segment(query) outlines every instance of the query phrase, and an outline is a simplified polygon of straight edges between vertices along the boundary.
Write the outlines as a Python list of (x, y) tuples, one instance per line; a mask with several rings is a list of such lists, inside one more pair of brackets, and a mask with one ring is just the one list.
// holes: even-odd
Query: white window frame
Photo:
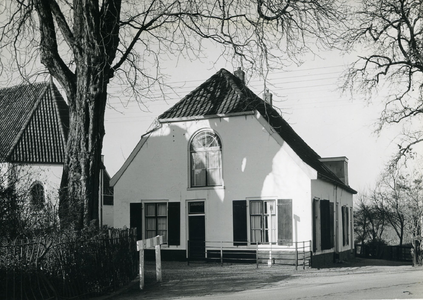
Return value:
[[(143, 231), (142, 229), (143, 233), (142, 232), (143, 239), (147, 239), (159, 235), (163, 235), (163, 240), (164, 244), (167, 244), (168, 240), (168, 233), (169, 227), (168, 229), (169, 224), (168, 215), (168, 201), (153, 200), (149, 200), (147, 201), (142, 201), (142, 207), (143, 215), (142, 213)], [(155, 219), (155, 232), (153, 236), (149, 236), (147, 232), (148, 232), (148, 219)], [(157, 213), (157, 207), (161, 204), (166, 206), (166, 215), (164, 216), (165, 215), (158, 216)], [(166, 222), (166, 229), (164, 230), (159, 230), (158, 227), (158, 218), (165, 218)], [(155, 216), (147, 216), (148, 210), (148, 206), (154, 204), (155, 206)], [(165, 232), (165, 234), (160, 234), (160, 231)]]
[[(206, 129), (202, 129), (194, 133), (191, 138), (189, 142), (189, 146), (188, 150), (189, 154), (189, 188), (195, 189), (202, 188), (208, 188), (223, 187), (223, 171), (222, 144), (220, 136), (213, 130), (208, 128)], [(195, 178), (194, 174), (194, 170), (200, 170), (198, 169), (194, 169), (194, 164), (193, 153), (204, 153), (205, 155), (204, 167), (203, 169), (205, 172), (205, 181), (204, 185), (194, 183)], [(199, 135), (208, 133), (216, 137), (216, 140), (219, 145), (218, 147), (214, 147), (209, 149), (205, 148), (204, 150), (193, 150), (193, 142)], [(209, 168), (209, 153), (217, 151), (219, 158), (219, 166), (216, 168)], [(211, 178), (209, 174), (211, 169), (219, 171), (219, 181), (217, 184), (213, 184)]]
[[(277, 244), (278, 233), (277, 222), (278, 218), (277, 205), (277, 199), (272, 197), (267, 198), (247, 198), (247, 212), (248, 240), (250, 245), (256, 245), (257, 241), (253, 240), (253, 230), (258, 231), (256, 230), (261, 230), (261, 241), (258, 242), (259, 245), (264, 245)], [(261, 226), (256, 228), (252, 227), (252, 216), (251, 210), (254, 202), (261, 202), (262, 207), (262, 211), (260, 214), (256, 214), (256, 216), (261, 216)], [(266, 223), (271, 225), (273, 227), (266, 226)], [(269, 236), (269, 229), (271, 233)], [(266, 233), (267, 235), (267, 242), (266, 239)], [(271, 210), (271, 214), (268, 212)], [(265, 210), (266, 207), (267, 213)]]

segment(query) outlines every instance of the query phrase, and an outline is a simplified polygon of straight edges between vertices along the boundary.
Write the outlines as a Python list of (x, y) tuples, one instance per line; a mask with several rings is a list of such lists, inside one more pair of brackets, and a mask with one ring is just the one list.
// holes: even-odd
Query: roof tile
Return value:
[(15, 86), (10, 88), (0, 89), (0, 161), (34, 163), (61, 163), (64, 161), (65, 143), (67, 137), (69, 120), (69, 115), (68, 106), (53, 83), (44, 82), (32, 84)]

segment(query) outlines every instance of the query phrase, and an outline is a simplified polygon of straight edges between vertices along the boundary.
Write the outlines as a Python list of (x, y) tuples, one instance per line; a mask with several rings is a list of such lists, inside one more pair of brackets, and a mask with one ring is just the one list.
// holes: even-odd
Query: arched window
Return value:
[(37, 182), (33, 184), (30, 191), (31, 199), (31, 204), (39, 208), (43, 207), (45, 201), (44, 188), (42, 184), (38, 182)]
[(222, 170), (221, 147), (220, 139), (212, 130), (199, 131), (192, 139), (190, 144), (191, 170), (191, 187), (197, 187), (220, 186), (222, 185)]

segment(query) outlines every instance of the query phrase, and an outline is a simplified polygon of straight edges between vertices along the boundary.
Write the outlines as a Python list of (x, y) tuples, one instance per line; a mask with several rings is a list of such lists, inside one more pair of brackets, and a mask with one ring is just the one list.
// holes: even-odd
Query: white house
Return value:
[[(0, 89), (0, 184), (7, 186), (14, 184), (15, 190), (23, 192), (24, 196), (28, 197), (30, 204), (41, 205), (49, 200), (57, 208), (58, 194), (61, 180), (69, 122), (69, 113), (68, 106), (53, 82), (38, 83), (22, 85)], [(101, 182), (104, 183), (99, 204), (102, 214), (100, 222), (106, 225), (113, 226), (113, 190), (107, 185), (110, 179), (107, 173), (103, 168)]]
[(243, 82), (244, 74), (241, 70), (236, 71), (236, 76), (223, 68), (171, 108), (158, 117), (159, 125), (143, 136), (125, 163), (111, 180), (115, 198), (114, 227), (137, 227), (140, 239), (164, 234), (166, 243), (163, 249), (163, 257), (175, 259), (212, 255), (212, 250), (224, 244), (225, 250), (249, 251), (259, 248), (267, 251), (270, 247), (274, 253), (295, 248), (298, 243), (309, 243), (313, 256), (313, 265), (317, 266), (336, 259), (347, 259), (353, 250), (352, 208), (354, 191), (348, 184), (347, 158), (343, 157), (333, 158), (322, 158), (307, 145), (271, 105), (271, 95), (266, 94), (267, 102), (255, 95)]

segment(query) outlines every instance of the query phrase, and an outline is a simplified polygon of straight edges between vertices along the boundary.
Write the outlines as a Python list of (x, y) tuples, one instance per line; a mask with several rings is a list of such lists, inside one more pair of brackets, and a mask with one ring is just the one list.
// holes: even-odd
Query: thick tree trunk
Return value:
[[(119, 41), (119, 20), (121, 4), (121, 0), (103, 0), (99, 6), (99, 0), (74, 0), (72, 8), (73, 12), (73, 20), (72, 27), (67, 23), (59, 4), (55, 1), (49, 0), (35, 0), (34, 5), (39, 17), (41, 42), (40, 44), (41, 60), (53, 76), (59, 81), (66, 92), (69, 104), (70, 121), (64, 166), (61, 184), (59, 215), (63, 226), (78, 230), (90, 225), (94, 220), (98, 221), (99, 174), (104, 133), (104, 118), (107, 95), (107, 85), (113, 74), (111, 66), (114, 59)], [(59, 54), (56, 33), (56, 25), (72, 52), (72, 61), (75, 67), (74, 71), (69, 68)]]
[(107, 84), (102, 73), (84, 64), (79, 68), (80, 72), (76, 84), (77, 88), (75, 98), (69, 107), (70, 113), (70, 124), (67, 146), (66, 150), (67, 152), (62, 178), (60, 200), (60, 218), (63, 226), (78, 230), (93, 224), (98, 225), (98, 209), (99, 177), (101, 161), (102, 146), (104, 134), (104, 118), (107, 95)]

